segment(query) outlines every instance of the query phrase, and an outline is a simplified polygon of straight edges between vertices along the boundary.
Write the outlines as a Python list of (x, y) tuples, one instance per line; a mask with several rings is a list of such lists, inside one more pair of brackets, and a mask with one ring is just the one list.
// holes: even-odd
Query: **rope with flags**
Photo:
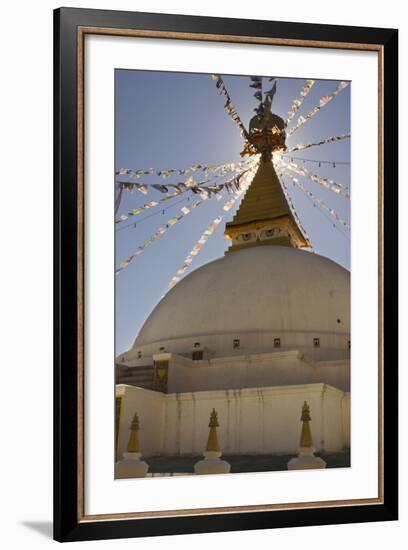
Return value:
[(165, 226), (161, 227), (152, 235), (130, 255), (127, 259), (120, 262), (119, 267), (115, 271), (116, 275), (128, 267), (137, 257), (141, 255), (144, 250), (149, 247), (167, 232), (168, 229), (178, 223), (183, 219), (192, 211), (203, 203), (205, 199), (194, 202), (190, 207), (182, 207), (181, 210), (182, 214), (174, 216), (167, 220)]
[(174, 174), (181, 175), (186, 175), (192, 172), (201, 171), (211, 173), (216, 172), (221, 169), (232, 169), (238, 165), (241, 165), (250, 162), (250, 159), (239, 162), (209, 165), (198, 163), (182, 168), (157, 169), (155, 168), (143, 169), (121, 168), (115, 171), (115, 176), (128, 175), (134, 179), (138, 179), (144, 175), (150, 175), (154, 174), (160, 177), (166, 178)]
[[(168, 229), (178, 223), (183, 219), (193, 210), (199, 206), (205, 201), (209, 199), (209, 196), (193, 203), (190, 207), (185, 206), (180, 209), (182, 213), (169, 219), (165, 225), (166, 226), (161, 227), (141, 245), (125, 260), (121, 262), (115, 272), (117, 274), (127, 268), (145, 249), (149, 247), (167, 232)], [(253, 169), (247, 171), (242, 175), (244, 179), (237, 191), (232, 199), (228, 199), (223, 206), (224, 211), (228, 211), (245, 190), (247, 189), (251, 182), (256, 166), (254, 165)]]
[[(143, 175), (152, 174), (161, 175), (164, 179), (173, 174), (184, 175), (188, 174), (192, 172), (202, 171), (206, 179), (197, 184), (192, 176), (188, 177), (184, 182), (170, 183), (163, 184), (128, 181), (115, 181), (115, 216), (117, 215), (123, 196), (123, 190), (132, 193), (135, 189), (146, 196), (151, 188), (163, 194), (170, 193), (170, 189), (175, 191), (158, 202), (165, 202), (173, 197), (181, 194), (190, 188), (194, 194), (201, 192), (199, 187), (215, 179), (224, 177), (230, 173), (237, 172), (237, 175), (247, 168), (250, 168), (254, 161), (253, 159), (248, 159), (240, 162), (212, 165), (196, 164), (186, 168), (176, 169), (157, 170), (153, 168), (146, 170), (136, 170), (128, 168), (122, 168), (116, 171), (116, 175), (126, 175), (134, 179), (138, 179)], [(116, 223), (126, 220), (125, 213)]]
[[(230, 163), (221, 165), (217, 165), (217, 169), (213, 170), (204, 167), (199, 169), (204, 173), (206, 179), (198, 184), (196, 184), (193, 176), (189, 176), (184, 182), (160, 184), (154, 183), (123, 181), (116, 181), (123, 189), (131, 192), (136, 189), (137, 190), (144, 194), (148, 193), (149, 188), (152, 188), (162, 193), (168, 193), (170, 188), (180, 191), (188, 187), (193, 187), (196, 185), (201, 185), (215, 179), (221, 178), (233, 172), (239, 172), (250, 166), (253, 161), (254, 160), (251, 159), (234, 163)], [(129, 176), (137, 179), (141, 176), (135, 176), (131, 174), (136, 172), (130, 169), (120, 169), (124, 172), (126, 170)], [(220, 172), (215, 174), (216, 171)], [(161, 173), (159, 170), (157, 173)]]
[(317, 204), (323, 209), (327, 211), (336, 221), (349, 230), (351, 229), (349, 224), (345, 220), (341, 218), (335, 210), (327, 205), (323, 200), (317, 197), (311, 192), (307, 189), (305, 187), (297, 178), (293, 176), (287, 171), (283, 171), (281, 175), (287, 176), (293, 183), (297, 187), (305, 193), (313, 202)]
[(220, 93), (226, 97), (226, 101), (224, 107), (227, 113), (234, 122), (239, 126), (241, 135), (248, 139), (248, 133), (237, 112), (234, 106), (230, 96), (225, 86), (225, 84), (222, 78), (219, 74), (214, 74), (210, 77), (216, 81), (216, 86)]
[[(214, 219), (212, 223), (207, 227), (198, 240), (185, 259), (181, 268), (177, 271), (175, 276), (168, 282), (168, 290), (175, 286), (181, 279), (184, 274), (189, 268), (195, 257), (201, 250), (220, 223), (224, 217), (224, 214)], [(255, 168), (246, 176), (246, 180), (240, 190), (230, 199), (223, 205), (223, 211), (228, 212), (243, 193), (247, 190), (251, 183), (255, 172)]]
[(349, 85), (349, 81), (341, 81), (336, 88), (330, 95), (326, 95), (321, 97), (318, 106), (316, 106), (304, 116), (300, 116), (295, 126), (288, 130), (287, 134), (288, 138), (304, 124), (314, 116), (324, 107), (345, 88)]
[[(256, 76), (251, 76), (249, 80), (253, 83), (248, 86), (256, 90), (253, 95), (259, 102), (260, 103), (262, 103), (263, 98), (262, 87), (263, 89), (262, 82), (262, 77)], [(259, 107), (254, 110), (258, 111)]]
[[(250, 79), (251, 83), (248, 87), (255, 89), (254, 97), (259, 101), (259, 106), (254, 109), (258, 114), (261, 112), (264, 107), (263, 92), (263, 76), (251, 76)], [(271, 106), (276, 91), (277, 77), (268, 77), (268, 81), (273, 83), (271, 89), (264, 92), (265, 96), (265, 103), (267, 107)]]
[(276, 158), (275, 161), (278, 165), (282, 166), (288, 170), (292, 171), (299, 175), (306, 177), (314, 183), (326, 188), (347, 199), (350, 200), (350, 192), (349, 188), (342, 184), (336, 182), (330, 179), (327, 179), (312, 173), (305, 168), (299, 167), (295, 162), (285, 163), (281, 158)]
[(307, 95), (308, 95), (314, 84), (316, 80), (306, 80), (306, 84), (302, 88), (300, 92), (300, 98), (295, 98), (292, 103), (291, 109), (288, 113), (288, 117), (285, 125), (287, 126), (292, 119), (300, 108)]
[(223, 216), (221, 215), (214, 219), (211, 224), (207, 227), (200, 237), (198, 241), (190, 251), (185, 259), (181, 268), (177, 270), (176, 275), (169, 281), (168, 285), (168, 289), (170, 289), (176, 285), (181, 279), (184, 274), (189, 268), (195, 256), (199, 253), (206, 243), (211, 235), (213, 234), (218, 226), (222, 222)]
[(129, 217), (138, 215), (146, 210), (162, 204), (170, 200), (175, 197), (191, 191), (192, 193), (200, 195), (201, 198), (205, 199), (217, 194), (225, 189), (230, 193), (239, 189), (240, 181), (242, 177), (249, 169), (245, 170), (242, 170), (233, 177), (222, 183), (214, 185), (203, 185), (211, 181), (209, 180), (195, 184), (186, 185), (186, 183), (181, 184), (177, 184), (178, 188), (175, 192), (165, 197), (158, 201), (153, 200), (129, 211), (125, 214), (120, 215), (115, 221), (116, 224), (126, 221)]
[(180, 204), (184, 203), (188, 204), (190, 202), (191, 196), (186, 194), (180, 199), (172, 203), (165, 206), (165, 207), (141, 218), (131, 222), (125, 225), (121, 225), (116, 228), (116, 234), (122, 231), (127, 229), (132, 228), (136, 229), (142, 223), (154, 217), (161, 215), (163, 216), (168, 211), (174, 208)]
[(293, 147), (288, 149), (284, 152), (279, 152), (279, 154), (284, 155), (290, 154), (290, 153), (301, 150), (326, 144), (333, 142), (339, 141), (350, 138), (352, 134), (340, 134), (342, 135), (328, 137), (318, 142), (306, 144), (300, 143)]
[(291, 210), (292, 214), (300, 228), (310, 248), (313, 250), (312, 243), (311, 245), (310, 239), (304, 227), (303, 226), (297, 213), (293, 202), (284, 181), (282, 172), (278, 172), (279, 176), (280, 184), (281, 182), (283, 192)]
[[(316, 159), (301, 157), (299, 157), (291, 155), (290, 158), (290, 162), (297, 161), (301, 161), (303, 164), (308, 163), (317, 164), (319, 168), (323, 165), (330, 165), (334, 168), (335, 168), (339, 165), (345, 165), (349, 166), (351, 162), (345, 161), (332, 160), (320, 159)], [(280, 152), (278, 156), (284, 154)]]

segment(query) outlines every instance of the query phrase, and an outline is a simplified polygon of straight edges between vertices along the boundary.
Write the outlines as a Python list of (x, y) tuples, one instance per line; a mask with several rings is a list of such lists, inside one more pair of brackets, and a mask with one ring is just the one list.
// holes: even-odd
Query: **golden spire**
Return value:
[(313, 446), (312, 437), (310, 426), (311, 417), (310, 416), (310, 408), (306, 401), (304, 401), (301, 418), (302, 424), (302, 428), (300, 440), (300, 448), (307, 448)]
[(218, 452), (220, 451), (218, 441), (216, 428), (219, 427), (217, 411), (213, 408), (210, 416), (209, 429), (210, 427), (209, 434), (207, 444), (206, 451)]
[(251, 184), (244, 197), (240, 206), (231, 222), (227, 223), (224, 235), (232, 241), (231, 251), (261, 245), (270, 245), (287, 246), (297, 248), (308, 247), (309, 244), (294, 218), (271, 160), (265, 160), (261, 158), (257, 171)]
[(286, 136), (284, 120), (270, 111), (270, 103), (261, 106), (256, 116), (251, 119), (249, 137), (242, 155), (249, 155), (260, 154), (260, 161), (257, 171), (232, 221), (226, 224), (225, 236), (232, 241), (232, 245), (228, 252), (245, 248), (262, 245), (271, 245), (286, 246), (296, 248), (309, 247), (309, 243), (294, 217), (283, 190), (272, 161), (273, 151), (279, 151), (283, 152), (286, 148), (285, 142)]
[(130, 426), (130, 435), (127, 447), (127, 452), (130, 453), (138, 453), (139, 451), (139, 440), (138, 436), (140, 427), (138, 415), (136, 412)]

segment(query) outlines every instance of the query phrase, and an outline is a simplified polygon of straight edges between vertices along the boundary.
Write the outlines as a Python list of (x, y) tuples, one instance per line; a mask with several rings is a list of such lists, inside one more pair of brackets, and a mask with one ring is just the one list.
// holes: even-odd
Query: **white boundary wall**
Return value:
[(134, 412), (138, 413), (140, 421), (140, 445), (143, 456), (162, 455), (182, 455), (201, 454), (205, 447), (208, 435), (208, 425), (210, 413), (213, 407), (217, 410), (220, 424), (218, 433), (221, 450), (225, 454), (248, 454), (297, 453), (301, 426), (300, 417), (302, 404), (306, 399), (311, 408), (313, 442), (316, 450), (336, 451), (350, 447), (350, 395), (327, 384), (312, 384), (272, 387), (165, 394), (127, 385), (117, 385), (116, 396), (122, 396), (118, 454), (119, 458), (125, 450), (129, 436), (129, 428)]

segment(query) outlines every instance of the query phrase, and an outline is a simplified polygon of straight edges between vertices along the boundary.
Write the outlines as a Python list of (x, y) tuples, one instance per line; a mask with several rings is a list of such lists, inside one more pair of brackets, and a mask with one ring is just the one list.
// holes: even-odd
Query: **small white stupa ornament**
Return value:
[(217, 411), (213, 408), (210, 416), (209, 429), (210, 427), (206, 450), (203, 454), (204, 458), (195, 464), (194, 469), (196, 474), (221, 474), (230, 473), (231, 466), (228, 462), (220, 458), (222, 454), (219, 448), (217, 433), (217, 427), (219, 427)]
[(290, 460), (287, 466), (288, 470), (301, 469), (317, 469), (326, 468), (326, 462), (322, 459), (314, 455), (315, 450), (313, 444), (310, 423), (311, 419), (309, 406), (306, 401), (304, 401), (301, 418), (302, 426), (300, 441), (299, 453), (297, 457)]
[(130, 428), (130, 435), (126, 452), (123, 453), (123, 459), (117, 462), (116, 467), (116, 478), (119, 479), (145, 477), (148, 471), (149, 467), (147, 463), (141, 460), (141, 453), (139, 447), (139, 431), (140, 427), (138, 415), (135, 412)]

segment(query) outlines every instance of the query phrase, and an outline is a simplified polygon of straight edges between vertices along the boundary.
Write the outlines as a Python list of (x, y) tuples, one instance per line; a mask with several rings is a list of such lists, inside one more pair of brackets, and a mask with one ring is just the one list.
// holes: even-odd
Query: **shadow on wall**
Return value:
[(21, 525), (32, 530), (49, 539), (53, 539), (53, 525), (52, 521), (22, 521)]

